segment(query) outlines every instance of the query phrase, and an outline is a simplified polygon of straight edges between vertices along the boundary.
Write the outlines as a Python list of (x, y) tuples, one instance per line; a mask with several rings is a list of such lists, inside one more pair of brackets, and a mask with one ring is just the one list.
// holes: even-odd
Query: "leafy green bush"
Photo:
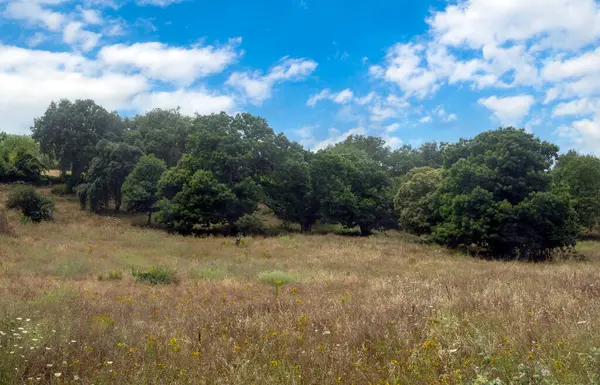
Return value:
[(53, 214), (54, 202), (44, 196), (30, 186), (20, 185), (10, 194), (6, 203), (6, 207), (10, 209), (20, 209), (25, 217), (34, 222), (40, 222), (46, 220), (53, 220)]
[(234, 224), (238, 232), (247, 235), (251, 235), (253, 234), (258, 235), (262, 235), (266, 233), (266, 227), (262, 219), (255, 214), (246, 214), (237, 220)]
[(168, 267), (162, 266), (156, 267), (150, 267), (150, 269), (146, 271), (136, 270), (132, 270), (132, 275), (137, 282), (144, 282), (155, 285), (162, 284), (160, 285), (174, 284), (178, 283), (179, 279), (176, 274), (174, 270)]

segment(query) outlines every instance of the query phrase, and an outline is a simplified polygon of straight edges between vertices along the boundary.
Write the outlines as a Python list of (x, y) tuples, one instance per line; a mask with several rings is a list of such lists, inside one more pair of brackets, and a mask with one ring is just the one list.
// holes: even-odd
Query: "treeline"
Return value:
[(600, 159), (571, 152), (559, 156), (559, 148), (520, 129), (502, 128), (454, 143), (426, 143), (417, 148), (405, 146), (393, 151), (378, 137), (352, 136), (340, 143), (315, 153), (273, 131), (264, 119), (247, 114), (232, 116), (223, 113), (204, 116), (183, 116), (176, 110), (156, 110), (128, 119), (107, 111), (90, 100), (64, 101), (51, 104), (44, 116), (35, 120), (32, 138), (39, 144), (41, 153), (56, 164), (64, 175), (71, 174), (66, 187), (68, 192), (77, 192), (83, 209), (98, 211), (110, 209), (147, 213), (149, 223), (154, 218), (172, 231), (187, 234), (199, 233), (214, 225), (224, 225), (233, 231), (258, 232), (262, 223), (255, 213), (260, 204), (266, 205), (283, 221), (299, 225), (303, 231), (310, 232), (315, 223), (337, 223), (349, 228), (359, 228), (363, 236), (377, 230), (399, 228), (449, 247), (473, 247), (496, 257), (541, 260), (551, 258), (553, 252), (574, 246), (579, 235), (596, 227), (600, 220)]

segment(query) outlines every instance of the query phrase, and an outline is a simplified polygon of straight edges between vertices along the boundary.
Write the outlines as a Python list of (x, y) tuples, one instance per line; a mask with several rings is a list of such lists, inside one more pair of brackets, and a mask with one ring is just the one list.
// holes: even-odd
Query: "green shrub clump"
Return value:
[(247, 235), (261, 235), (265, 234), (267, 230), (265, 225), (261, 218), (255, 214), (246, 214), (237, 220), (234, 224), (238, 232)]
[(30, 186), (23, 185), (18, 187), (10, 194), (6, 203), (6, 207), (10, 209), (20, 209), (25, 217), (34, 222), (48, 221), (53, 220), (53, 216), (54, 202), (43, 195)]
[(137, 282), (144, 282), (155, 285), (162, 284), (160, 285), (175, 284), (179, 282), (179, 280), (175, 272), (172, 268), (161, 266), (156, 267), (150, 267), (150, 269), (146, 271), (136, 270), (132, 270), (132, 275)]

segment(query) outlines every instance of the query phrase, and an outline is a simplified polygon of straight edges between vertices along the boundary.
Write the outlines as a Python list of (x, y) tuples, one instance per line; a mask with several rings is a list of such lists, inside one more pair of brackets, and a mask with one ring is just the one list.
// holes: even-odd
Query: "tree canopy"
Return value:
[(365, 236), (377, 230), (400, 229), (449, 247), (463, 247), (496, 257), (535, 260), (549, 259), (558, 250), (565, 250), (575, 245), (582, 226), (590, 232), (600, 224), (600, 158), (571, 152), (560, 155), (558, 147), (523, 130), (510, 127), (484, 132), (471, 139), (461, 139), (454, 143), (430, 141), (415, 147), (406, 144), (393, 151), (382, 138), (355, 134), (318, 152), (307, 150), (271, 128), (265, 119), (246, 113), (185, 116), (177, 109), (156, 109), (128, 119), (107, 111), (90, 100), (62, 101), (51, 104), (43, 116), (35, 120), (32, 138), (0, 134), (0, 181), (36, 181), (50, 160), (55, 160), (62, 173), (72, 172), (67, 191), (76, 186), (83, 207), (96, 211), (112, 207), (118, 211), (123, 201), (128, 212), (147, 212), (149, 224), (157, 211), (156, 219), (172, 231), (189, 234), (210, 230), (217, 227), (234, 231), (265, 233), (265, 224), (257, 210), (261, 204), (284, 222), (297, 224), (307, 233), (320, 223), (335, 223), (347, 228), (358, 228)]
[(118, 114), (109, 112), (91, 100), (77, 100), (73, 102), (66, 100), (62, 100), (58, 103), (52, 102), (42, 117), (35, 119), (32, 129), (33, 139), (40, 143), (41, 151), (57, 161), (60, 171), (64, 173), (71, 170), (71, 178), (67, 187), (70, 192), (78, 185), (82, 174), (87, 168), (95, 155), (98, 142), (103, 139), (114, 141), (121, 137), (124, 127), (121, 119)]

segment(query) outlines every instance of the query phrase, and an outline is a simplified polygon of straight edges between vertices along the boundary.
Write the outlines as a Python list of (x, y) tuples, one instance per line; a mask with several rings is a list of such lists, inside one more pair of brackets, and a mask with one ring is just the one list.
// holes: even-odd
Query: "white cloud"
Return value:
[(570, 142), (571, 147), (577, 148), (582, 151), (600, 156), (600, 120), (597, 115), (593, 120), (588, 119), (584, 120), (575, 121), (570, 125), (563, 125), (556, 130), (559, 136)]
[(173, 4), (180, 2), (184, 0), (136, 0), (137, 5), (149, 5), (162, 7), (166, 7)]
[(445, 122), (449, 122), (457, 120), (457, 115), (453, 113), (449, 113), (440, 105), (434, 111), (441, 121)]
[(25, 22), (32, 26), (42, 26), (52, 31), (58, 31), (66, 20), (66, 16), (58, 12), (56, 12), (41, 6), (44, 2), (43, 1), (29, 0), (15, 0), (13, 1), (9, 1), (2, 15), (8, 18), (16, 20), (20, 20)]
[(88, 24), (97, 25), (103, 24), (104, 21), (100, 12), (96, 10), (92, 9), (87, 9), (79, 8), (83, 20)]
[(234, 72), (227, 81), (227, 84), (241, 91), (250, 102), (256, 105), (262, 105), (263, 102), (271, 97), (273, 87), (277, 84), (286, 81), (294, 82), (304, 80), (316, 69), (318, 64), (314, 61), (307, 59), (297, 59), (285, 57), (280, 60), (278, 64), (271, 68), (267, 74), (263, 75), (259, 72)]
[(400, 129), (400, 124), (398, 123), (393, 123), (393, 124), (386, 126), (385, 129), (386, 134), (389, 134), (395, 132)]
[(27, 133), (35, 117), (42, 115), (50, 102), (65, 98), (72, 100), (90, 98), (110, 110), (119, 109), (142, 111), (157, 107), (181, 107), (184, 113), (235, 112), (236, 102), (232, 96), (212, 93), (202, 88), (180, 89), (173, 91), (153, 91), (151, 82), (144, 74), (116, 72), (102, 61), (89, 59), (79, 54), (71, 53), (57, 53), (40, 50), (33, 50), (0, 45), (0, 114), (3, 118), (0, 129), (15, 133)]
[(350, 89), (346, 89), (337, 93), (333, 93), (330, 89), (325, 89), (320, 92), (316, 94), (310, 96), (306, 104), (309, 106), (314, 107), (319, 101), (328, 99), (338, 104), (346, 104), (354, 100), (354, 93)]
[(600, 35), (600, 11), (596, 0), (530, 0), (526, 1), (514, 0), (464, 0), (455, 5), (450, 5), (443, 11), (434, 13), (428, 21), (431, 27), (433, 35), (442, 43), (451, 46), (465, 46), (476, 49), (486, 46), (501, 46), (507, 43), (518, 42), (525, 42), (535, 39), (537, 49), (551, 48), (556, 49), (575, 49), (595, 41)]
[(186, 48), (169, 46), (160, 42), (140, 43), (129, 45), (120, 44), (102, 47), (98, 57), (113, 69), (135, 72), (139, 72), (153, 79), (171, 82), (184, 86), (190, 85), (200, 78), (221, 72), (238, 58), (239, 54), (235, 48), (237, 41), (221, 47), (207, 46)]
[(235, 101), (233, 97), (225, 95), (213, 95), (204, 90), (187, 90), (182, 89), (172, 92), (152, 92), (139, 94), (133, 98), (131, 105), (142, 111), (147, 111), (156, 108), (173, 108), (180, 107), (183, 114), (192, 115), (196, 113), (202, 114), (206, 114), (222, 112), (233, 113), (235, 108)]
[(589, 99), (585, 98), (563, 103), (556, 105), (551, 115), (555, 117), (562, 116), (578, 116), (585, 115), (596, 114), (600, 115), (600, 100), (596, 99)]
[(420, 119), (419, 120), (420, 123), (428, 123), (432, 121), (432, 120), (431, 116), (426, 116)]
[(66, 25), (63, 31), (63, 41), (71, 46), (75, 46), (79, 48), (84, 52), (90, 50), (96, 46), (100, 38), (100, 34), (88, 31), (83, 29), (83, 23), (79, 22), (71, 22)]
[(422, 55), (426, 48), (425, 46), (418, 44), (396, 44), (387, 51), (385, 66), (371, 66), (370, 73), (374, 76), (396, 84), (401, 89), (409, 96), (415, 96), (423, 98), (433, 93), (439, 88), (438, 77), (435, 72), (423, 65), (423, 60)]
[(535, 104), (535, 99), (530, 95), (517, 95), (519, 96), (503, 97), (491, 96), (491, 97), (479, 99), (478, 103), (491, 110), (498, 119), (502, 125), (519, 125), (524, 117), (528, 114), (531, 108)]

